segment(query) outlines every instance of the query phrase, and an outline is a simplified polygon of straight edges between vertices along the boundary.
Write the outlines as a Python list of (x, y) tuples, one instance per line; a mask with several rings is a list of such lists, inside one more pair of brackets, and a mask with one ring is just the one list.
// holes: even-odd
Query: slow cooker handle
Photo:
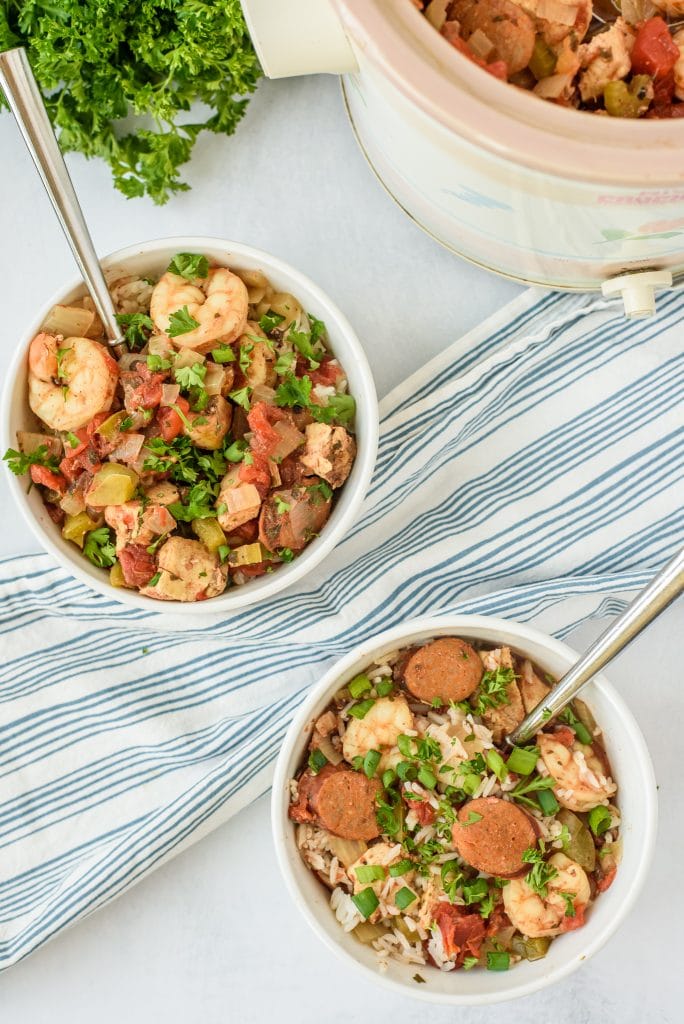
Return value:
[(242, 0), (242, 7), (253, 44), (266, 76), (270, 78), (280, 78), (319, 73), (339, 74), (357, 70), (357, 62), (339, 18), (330, 0)]

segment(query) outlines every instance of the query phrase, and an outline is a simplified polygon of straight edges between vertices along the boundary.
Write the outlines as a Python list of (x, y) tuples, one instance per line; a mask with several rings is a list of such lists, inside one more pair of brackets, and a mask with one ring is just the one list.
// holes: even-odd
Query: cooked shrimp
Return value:
[(33, 412), (52, 430), (74, 431), (86, 425), (99, 413), (110, 410), (114, 397), (118, 378), (118, 365), (100, 344), (87, 338), (74, 337), (61, 340), (52, 335), (40, 333), (32, 341), (29, 350), (29, 367), (28, 380), (29, 404)]
[(364, 756), (371, 750), (380, 750), (394, 746), (399, 735), (413, 729), (413, 716), (404, 697), (396, 697), (392, 699), (385, 697), (376, 700), (363, 719), (352, 718), (349, 722), (343, 740), (343, 756), (350, 764), (354, 757)]
[(247, 321), (248, 309), (248, 293), (244, 282), (227, 268), (212, 268), (205, 279), (199, 279), (195, 285), (175, 274), (166, 272), (155, 286), (150, 300), (150, 315), (157, 329), (163, 333), (168, 332), (171, 316), (187, 307), (188, 315), (198, 322), (199, 326), (172, 339), (175, 347), (188, 348), (201, 352), (207, 351), (220, 341), (227, 344), (233, 342), (243, 334)]
[[(582, 920), (582, 913), (590, 898), (590, 886), (588, 878), (582, 867), (560, 851), (549, 858), (548, 864), (555, 868), (557, 873), (547, 884), (547, 895), (543, 898), (532, 889), (525, 878), (513, 878), (502, 890), (505, 910), (513, 926), (529, 938), (557, 935), (570, 929)], [(567, 915), (572, 900), (572, 912)]]
[(585, 812), (607, 801), (617, 790), (617, 786), (606, 774), (606, 767), (592, 746), (585, 745), (575, 741), (570, 748), (550, 734), (541, 733), (536, 737), (541, 757), (550, 775), (557, 783), (553, 790), (555, 796), (564, 807), (576, 812)]

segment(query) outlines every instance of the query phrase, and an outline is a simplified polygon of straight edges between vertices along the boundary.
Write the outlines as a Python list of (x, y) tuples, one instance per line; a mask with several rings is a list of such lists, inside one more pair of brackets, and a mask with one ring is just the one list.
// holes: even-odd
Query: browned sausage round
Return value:
[(289, 808), (289, 817), (298, 822), (317, 822), (322, 828), (344, 839), (368, 841), (380, 835), (375, 813), (376, 809), (375, 798), (381, 787), (379, 780), (369, 779), (363, 774), (345, 766), (326, 765), (316, 776), (307, 769), (300, 778), (298, 785), (298, 801)]
[(444, 637), (431, 642), (413, 652), (403, 666), (403, 676), (406, 687), (419, 700), (429, 703), (438, 700), (445, 704), (466, 699), (477, 687), (482, 677), (484, 669), (479, 654), (466, 641), (453, 637)]
[(480, 871), (502, 877), (512, 877), (525, 871), (528, 866), (521, 858), (525, 850), (536, 845), (539, 833), (536, 823), (526, 812), (514, 803), (495, 797), (486, 797), (469, 801), (459, 809), (457, 819), (452, 828), (453, 842), (459, 855), (470, 865)]
[(531, 59), (535, 41), (535, 29), (533, 19), (512, 0), (454, 0), (449, 10), (449, 18), (459, 21), (462, 38), (467, 41), (478, 29), (488, 38), (494, 48), (494, 52), (490, 60), (495, 58), (506, 62), (509, 76), (525, 68)]

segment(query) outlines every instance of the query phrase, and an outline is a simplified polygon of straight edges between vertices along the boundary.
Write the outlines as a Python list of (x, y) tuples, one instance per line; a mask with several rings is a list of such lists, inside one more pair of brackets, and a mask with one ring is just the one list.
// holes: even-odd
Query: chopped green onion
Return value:
[(404, 734), (400, 734), (397, 738), (397, 745), (401, 754), (408, 759), (413, 756), (413, 742), (412, 738)]
[(408, 761), (403, 761), (398, 763), (395, 770), (396, 770), (397, 775), (401, 781), (413, 781), (417, 776), (417, 769), (415, 765)]
[(463, 969), (467, 971), (471, 969), (476, 966), (479, 962), (479, 958), (472, 956), (466, 956), (463, 962)]
[(75, 448), (81, 444), (81, 440), (72, 432), (70, 431), (66, 433), (66, 437), (71, 447), (71, 448)]
[(479, 902), (488, 896), (489, 890), (487, 880), (483, 878), (476, 878), (472, 883), (463, 885), (463, 897), (466, 905), (470, 905)]
[(352, 698), (357, 699), (364, 693), (371, 690), (371, 682), (367, 675), (361, 674), (357, 676), (349, 683), (348, 688)]
[(479, 776), (475, 774), (468, 774), (462, 777), (462, 781), (460, 783), (460, 788), (468, 795), (472, 797), (478, 788), (481, 780)]
[(461, 821), (461, 826), (466, 827), (478, 822), (478, 821), (482, 820), (483, 816), (477, 812), (471, 810), (466, 821)]
[(358, 771), (362, 770), (364, 758), (360, 754), (352, 758), (351, 764), (354, 770)]
[(560, 719), (568, 724), (574, 731), (579, 742), (585, 745), (591, 745), (594, 740), (589, 731), (575, 715), (571, 707), (567, 707), (560, 716)]
[(509, 969), (510, 965), (510, 957), (508, 953), (503, 951), (487, 952), (487, 969), (493, 971), (505, 971)]
[(433, 790), (438, 782), (433, 772), (424, 766), (421, 766), (418, 771), (417, 776), (419, 782), (428, 789)]
[(384, 867), (380, 865), (363, 865), (354, 869), (359, 882), (364, 884), (373, 882), (377, 880), (383, 880), (386, 876), (386, 871)]
[(378, 682), (375, 687), (378, 696), (383, 697), (388, 696), (392, 692), (393, 688), (393, 683), (390, 679), (385, 679)]
[(363, 770), (365, 775), (370, 779), (374, 777), (381, 758), (380, 752), (376, 750), (371, 750), (366, 753), (363, 762)]
[(385, 789), (389, 788), (397, 778), (396, 772), (392, 769), (388, 769), (383, 772), (382, 779), (382, 784)]
[(403, 887), (395, 894), (395, 904), (399, 909), (404, 910), (418, 898), (415, 893), (407, 887)]
[(595, 836), (599, 837), (605, 833), (609, 829), (612, 816), (609, 810), (603, 806), (598, 806), (591, 809), (588, 814), (588, 823), (591, 830)]
[(485, 758), (487, 765), (500, 781), (504, 781), (508, 774), (508, 769), (501, 755), (495, 749), (491, 749), (486, 752)]
[(363, 719), (371, 709), (375, 702), (373, 699), (368, 699), (353, 706), (349, 709), (349, 714), (358, 719)]
[(379, 900), (373, 889), (369, 887), (362, 890), (358, 893), (351, 896), (352, 900), (363, 917), (367, 920), (379, 906)]
[(554, 814), (559, 810), (560, 806), (556, 798), (550, 789), (542, 790), (537, 793), (537, 800), (544, 815), (548, 816)]
[(391, 877), (399, 877), (405, 874), (414, 868), (414, 864), (410, 859), (406, 858), (390, 866), (389, 873)]
[(513, 749), (507, 761), (507, 766), (509, 771), (519, 775), (526, 776), (530, 774), (535, 768), (539, 755), (539, 749), (537, 746), (524, 748), (515, 746)]
[(315, 748), (311, 752), (308, 759), (308, 765), (314, 775), (318, 774), (321, 770), (329, 761), (319, 748)]

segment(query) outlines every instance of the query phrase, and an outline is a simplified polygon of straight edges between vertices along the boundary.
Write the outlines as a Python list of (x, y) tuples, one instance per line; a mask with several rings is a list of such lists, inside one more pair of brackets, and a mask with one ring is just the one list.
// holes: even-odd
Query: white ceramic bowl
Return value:
[[(43, 547), (72, 575), (106, 597), (143, 610), (201, 614), (230, 612), (265, 599), (300, 579), (321, 562), (348, 531), (360, 509), (373, 472), (377, 448), (378, 428), (378, 405), (373, 379), (363, 348), (347, 319), (323, 292), (305, 276), (276, 257), (240, 243), (207, 237), (180, 237), (142, 243), (116, 252), (101, 261), (105, 271), (115, 267), (123, 272), (144, 276), (162, 274), (177, 252), (199, 252), (216, 261), (232, 267), (262, 270), (276, 290), (292, 293), (308, 311), (326, 322), (331, 348), (347, 372), (350, 392), (357, 402), (356, 424), (358, 452), (354, 467), (339, 496), (325, 529), (295, 560), (270, 574), (233, 588), (207, 602), (187, 603), (161, 602), (109, 584), (107, 573), (90, 564), (72, 543), (65, 541), (48, 515), (35, 487), (27, 494), (27, 477), (11, 477), (10, 487), (20, 515), (24, 518)], [(27, 348), (54, 304), (68, 302), (85, 293), (82, 281), (76, 276), (38, 310), (20, 342), (4, 388), (0, 440), (3, 449), (16, 446), (16, 430), (38, 428), (38, 422), (27, 405)]]
[(475, 616), (446, 616), (437, 618), (414, 620), (369, 640), (338, 662), (311, 692), (288, 730), (276, 767), (272, 800), (272, 824), (278, 861), (292, 898), (316, 934), (333, 952), (368, 976), (402, 995), (450, 1005), (482, 1005), (524, 996), (566, 977), (603, 946), (628, 914), (644, 883), (653, 854), (657, 819), (657, 800), (654, 774), (646, 744), (632, 715), (610, 684), (600, 675), (582, 694), (604, 731), (607, 750), (619, 788), (618, 801), (621, 810), (623, 854), (614, 883), (593, 905), (584, 926), (553, 941), (546, 958), (532, 963), (522, 962), (507, 972), (489, 972), (485, 970), (444, 972), (427, 966), (419, 971), (427, 983), (418, 985), (413, 979), (417, 967), (391, 962), (386, 973), (378, 972), (374, 951), (343, 932), (328, 904), (328, 893), (303, 862), (295, 845), (295, 827), (287, 816), (289, 797), (288, 782), (300, 767), (313, 723), (339, 688), (371, 662), (395, 649), (436, 636), (451, 635), (510, 646), (558, 677), (578, 657), (569, 647), (526, 625), (494, 618)]

